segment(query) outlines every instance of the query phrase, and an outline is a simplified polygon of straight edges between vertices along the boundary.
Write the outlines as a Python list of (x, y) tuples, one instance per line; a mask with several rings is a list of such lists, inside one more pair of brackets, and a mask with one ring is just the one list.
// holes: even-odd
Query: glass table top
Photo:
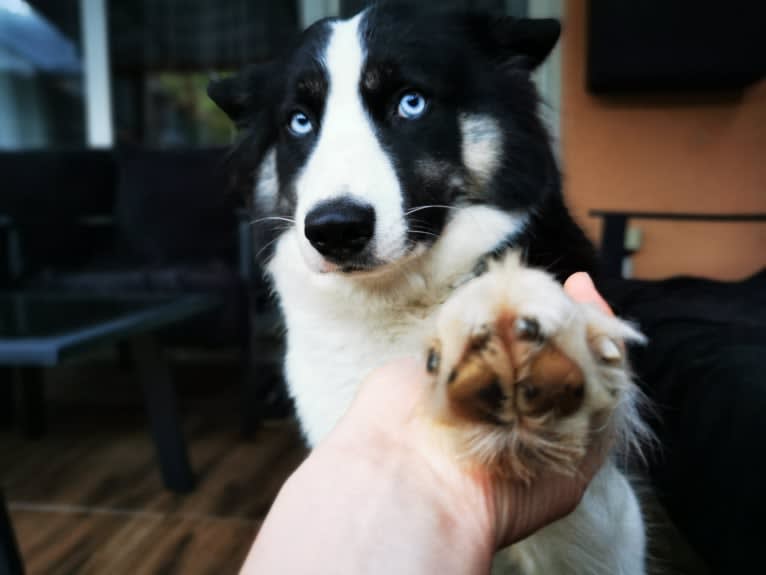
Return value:
[(14, 338), (49, 337), (99, 324), (126, 315), (145, 310), (169, 300), (142, 300), (93, 298), (32, 295), (0, 295), (0, 339)]
[(189, 318), (215, 308), (219, 300), (209, 295), (143, 296), (66, 295), (42, 293), (0, 293), (0, 364), (24, 365), (29, 363), (50, 365), (58, 363), (63, 357), (106, 340), (120, 340), (139, 333), (149, 332)]

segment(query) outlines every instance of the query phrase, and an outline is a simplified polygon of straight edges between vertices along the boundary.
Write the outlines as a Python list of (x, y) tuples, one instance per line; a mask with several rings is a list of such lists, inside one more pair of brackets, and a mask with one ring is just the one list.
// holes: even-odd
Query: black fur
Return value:
[[(392, 158), (404, 192), (405, 211), (431, 205), (442, 206), (471, 203), (491, 204), (509, 211), (526, 211), (531, 217), (523, 234), (496, 248), (521, 247), (529, 264), (548, 269), (560, 279), (577, 270), (595, 271), (593, 247), (568, 214), (561, 195), (561, 183), (549, 139), (538, 114), (538, 96), (529, 74), (551, 51), (559, 35), (558, 23), (551, 20), (522, 20), (476, 14), (436, 13), (409, 6), (382, 4), (369, 8), (360, 31), (368, 53), (359, 89), (382, 146)], [(292, 50), (277, 61), (253, 68), (238, 77), (211, 84), (208, 94), (235, 121), (245, 134), (239, 147), (248, 173), (252, 173), (269, 147), (276, 146), (281, 201), (272, 209), (279, 215), (292, 217), (295, 204), (291, 181), (307, 159), (320, 132), (327, 81), (317, 57), (329, 37), (327, 19), (309, 27)], [(483, 114), (499, 121), (503, 135), (504, 155), (502, 165), (487, 186), (477, 191), (461, 160), (460, 114)], [(430, 243), (438, 237), (449, 215), (448, 209), (436, 207), (416, 210), (407, 217), (411, 243)], [(417, 90), (428, 98), (428, 111), (415, 122), (398, 117), (397, 106), (403, 92)], [(317, 126), (312, 135), (302, 138), (291, 137), (285, 128), (294, 111), (304, 112)]]

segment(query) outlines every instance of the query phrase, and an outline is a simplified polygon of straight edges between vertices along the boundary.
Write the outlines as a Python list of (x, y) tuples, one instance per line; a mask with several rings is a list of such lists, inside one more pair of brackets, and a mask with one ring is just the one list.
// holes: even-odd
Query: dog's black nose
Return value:
[(375, 222), (375, 212), (371, 205), (362, 204), (347, 198), (342, 198), (322, 203), (310, 211), (305, 218), (304, 231), (307, 238), (317, 251), (328, 259), (337, 262), (345, 261), (358, 254), (364, 249), (374, 234)]

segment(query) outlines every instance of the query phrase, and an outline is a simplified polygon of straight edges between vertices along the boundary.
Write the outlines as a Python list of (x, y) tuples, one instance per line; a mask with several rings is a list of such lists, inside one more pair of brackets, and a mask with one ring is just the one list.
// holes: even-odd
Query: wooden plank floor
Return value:
[(152, 513), (127, 513), (111, 510), (92, 511), (33, 505), (13, 505), (11, 511), (29, 574), (98, 574), (187, 573), (202, 574), (237, 573), (258, 529), (258, 522)]
[[(234, 376), (215, 370), (197, 370), (177, 376), (192, 464), (200, 480), (194, 492), (184, 496), (174, 495), (163, 488), (145, 422), (139, 389), (127, 375), (112, 368), (70, 371), (70, 382), (49, 381), (49, 432), (41, 441), (28, 441), (11, 432), (0, 432), (0, 482), (4, 487), (29, 575), (224, 575), (237, 573), (264, 517), (284, 480), (306, 455), (295, 424), (288, 420), (267, 422), (250, 440), (239, 435), (240, 400)], [(702, 575), (706, 572), (648, 490), (643, 499), (650, 532), (651, 575)]]
[(21, 549), (29, 575), (58, 575), (225, 574), (237, 573), (265, 515), (284, 480), (306, 455), (295, 424), (288, 420), (269, 422), (249, 440), (239, 435), (239, 399), (235, 385), (213, 381), (206, 389), (182, 390), (185, 432), (189, 443), (191, 461), (200, 481), (193, 494), (178, 496), (163, 489), (138, 395), (127, 402), (48, 403), (50, 418), (48, 434), (41, 441), (28, 441), (11, 432), (0, 432), (0, 482), (4, 487)]

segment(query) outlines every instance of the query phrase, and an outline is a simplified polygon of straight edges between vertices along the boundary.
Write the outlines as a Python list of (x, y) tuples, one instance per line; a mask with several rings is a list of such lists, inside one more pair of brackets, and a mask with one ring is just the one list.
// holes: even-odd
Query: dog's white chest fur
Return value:
[(279, 296), (288, 329), (287, 339), (286, 378), (306, 437), (313, 446), (332, 428), (348, 407), (359, 385), (372, 370), (395, 358), (422, 352), (433, 312), (448, 296), (456, 282), (471, 271), (477, 260), (503, 240), (521, 229), (524, 219), (484, 205), (457, 209), (438, 242), (425, 254), (401, 263), (398, 270), (390, 271), (383, 277), (351, 278), (336, 274), (321, 274), (308, 269), (301, 256), (295, 229), (281, 237), (268, 268)]
[[(334, 305), (326, 301), (312, 303), (310, 298), (295, 294), (295, 300), (289, 296), (285, 299), (287, 320), (289, 325), (286, 375), (300, 418), (304, 433), (312, 446), (327, 434), (347, 408), (363, 378), (373, 369), (394, 358), (411, 354), (423, 348), (422, 326), (428, 323), (428, 314), (416, 309), (406, 310), (395, 319), (381, 310), (353, 308), (346, 305)], [(322, 307), (310, 309), (316, 303)]]

